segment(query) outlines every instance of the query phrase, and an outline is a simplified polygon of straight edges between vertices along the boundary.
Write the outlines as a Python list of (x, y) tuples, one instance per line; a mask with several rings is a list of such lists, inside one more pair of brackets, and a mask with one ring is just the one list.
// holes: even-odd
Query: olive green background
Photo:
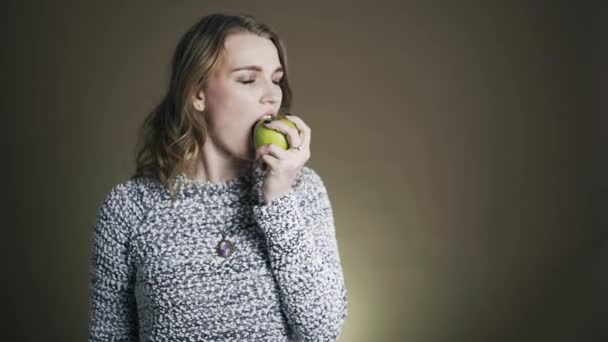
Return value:
[(201, 16), (217, 11), (248, 12), (277, 30), (286, 43), (294, 95), (294, 111), (313, 128), (310, 165), (322, 176), (332, 201), (349, 302), (349, 313), (340, 341), (547, 341), (598, 340), (606, 332), (608, 269), (607, 236), (601, 211), (606, 181), (605, 142), (606, 114), (601, 86), (606, 85), (605, 52), (598, 34), (604, 13), (589, 7), (576, 8), (565, 2), (399, 2), (186, 1), (98, 2), (61, 1), (31, 2), (3, 1), (2, 42), (2, 109), (8, 193), (5, 259), (5, 310), (11, 316), (5, 334), (21, 341), (86, 341), (88, 325), (88, 273), (91, 239), (96, 210), (106, 192), (133, 172), (137, 130), (147, 112), (159, 101), (167, 83), (170, 57), (181, 34)]

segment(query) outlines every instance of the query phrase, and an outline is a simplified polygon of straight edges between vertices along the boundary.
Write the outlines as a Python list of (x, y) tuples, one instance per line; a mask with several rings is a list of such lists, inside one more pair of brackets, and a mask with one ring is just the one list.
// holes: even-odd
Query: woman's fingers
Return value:
[(279, 159), (274, 156), (270, 154), (266, 154), (261, 156), (261, 160), (267, 165), (268, 165), (267, 169), (269, 169), (270, 173), (273, 174), (279, 167)]
[[(302, 146), (303, 146), (307, 149), (309, 148), (310, 144), (311, 133), (311, 129), (302, 119), (297, 116), (291, 114), (287, 114), (286, 117), (288, 119), (294, 123), (300, 132), (301, 142)], [(299, 146), (301, 145), (297, 145), (295, 146)]]
[(264, 155), (268, 155), (268, 154), (278, 159), (283, 159), (287, 158), (287, 151), (282, 149), (282, 148), (274, 144), (268, 144), (260, 146), (256, 149), (255, 158), (256, 163), (260, 162), (262, 156)]
[(283, 159), (287, 157), (288, 157), (288, 152), (280, 147), (274, 144), (265, 144), (256, 149), (256, 159), (263, 155), (268, 154), (270, 154), (274, 156), (279, 159)]
[(283, 122), (278, 120), (274, 120), (269, 123), (266, 123), (265, 126), (283, 133), (287, 136), (287, 141), (288, 139), (289, 146), (300, 146), (302, 143), (302, 141), (299, 130)]
[(269, 144), (263, 145), (257, 148), (255, 154), (255, 160), (256, 164), (262, 164), (269, 167), (273, 172), (291, 172), (298, 169), (307, 161), (310, 156), (310, 142), (311, 130), (309, 126), (305, 124), (301, 118), (291, 115), (287, 115), (288, 119), (295, 124), (297, 129), (283, 122), (275, 120), (265, 125), (269, 128), (274, 129), (285, 134), (291, 147), (302, 146), (302, 149), (298, 150), (292, 148), (288, 150), (284, 150), (280, 147), (274, 144)]

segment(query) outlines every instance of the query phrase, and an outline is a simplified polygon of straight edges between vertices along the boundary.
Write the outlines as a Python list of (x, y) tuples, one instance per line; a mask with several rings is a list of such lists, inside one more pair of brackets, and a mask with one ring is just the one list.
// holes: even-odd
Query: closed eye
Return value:
[[(255, 80), (243, 80), (238, 82), (245, 84), (250, 84), (255, 82)], [(277, 80), (279, 81), (273, 81), (273, 83), (279, 85), (281, 81), (282, 80)]]

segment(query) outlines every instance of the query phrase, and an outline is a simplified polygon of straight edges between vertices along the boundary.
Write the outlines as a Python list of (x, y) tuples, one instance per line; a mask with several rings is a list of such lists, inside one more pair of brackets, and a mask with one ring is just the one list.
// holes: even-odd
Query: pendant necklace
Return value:
[[(221, 233), (222, 237), (221, 239), (217, 244), (215, 248), (217, 255), (223, 258), (228, 258), (236, 249), (236, 247), (234, 243), (228, 239), (227, 238), (227, 234), (225, 230), (222, 230)], [(189, 178), (182, 174), (180, 175), (184, 181), (189, 182)]]
[[(227, 258), (237, 249), (234, 242), (227, 237), (228, 233), (232, 233), (232, 231), (228, 232), (223, 228), (220, 232), (222, 237), (220, 241), (217, 243), (215, 248), (217, 255), (223, 258)], [(227, 227), (231, 227), (229, 225), (235, 223), (229, 220), (226, 224)]]
[(217, 243), (216, 250), (217, 254), (221, 257), (226, 258), (230, 256), (236, 248), (234, 243), (227, 239), (226, 236), (225, 232), (222, 232), (222, 240)]

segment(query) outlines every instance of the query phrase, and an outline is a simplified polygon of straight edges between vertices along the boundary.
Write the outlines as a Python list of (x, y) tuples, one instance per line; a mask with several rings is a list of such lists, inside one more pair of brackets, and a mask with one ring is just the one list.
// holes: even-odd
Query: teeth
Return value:
[(255, 122), (251, 129), (252, 134), (258, 122), (263, 120), (266, 123), (271, 122), (273, 117), (272, 115), (268, 114), (262, 117), (262, 118)]

